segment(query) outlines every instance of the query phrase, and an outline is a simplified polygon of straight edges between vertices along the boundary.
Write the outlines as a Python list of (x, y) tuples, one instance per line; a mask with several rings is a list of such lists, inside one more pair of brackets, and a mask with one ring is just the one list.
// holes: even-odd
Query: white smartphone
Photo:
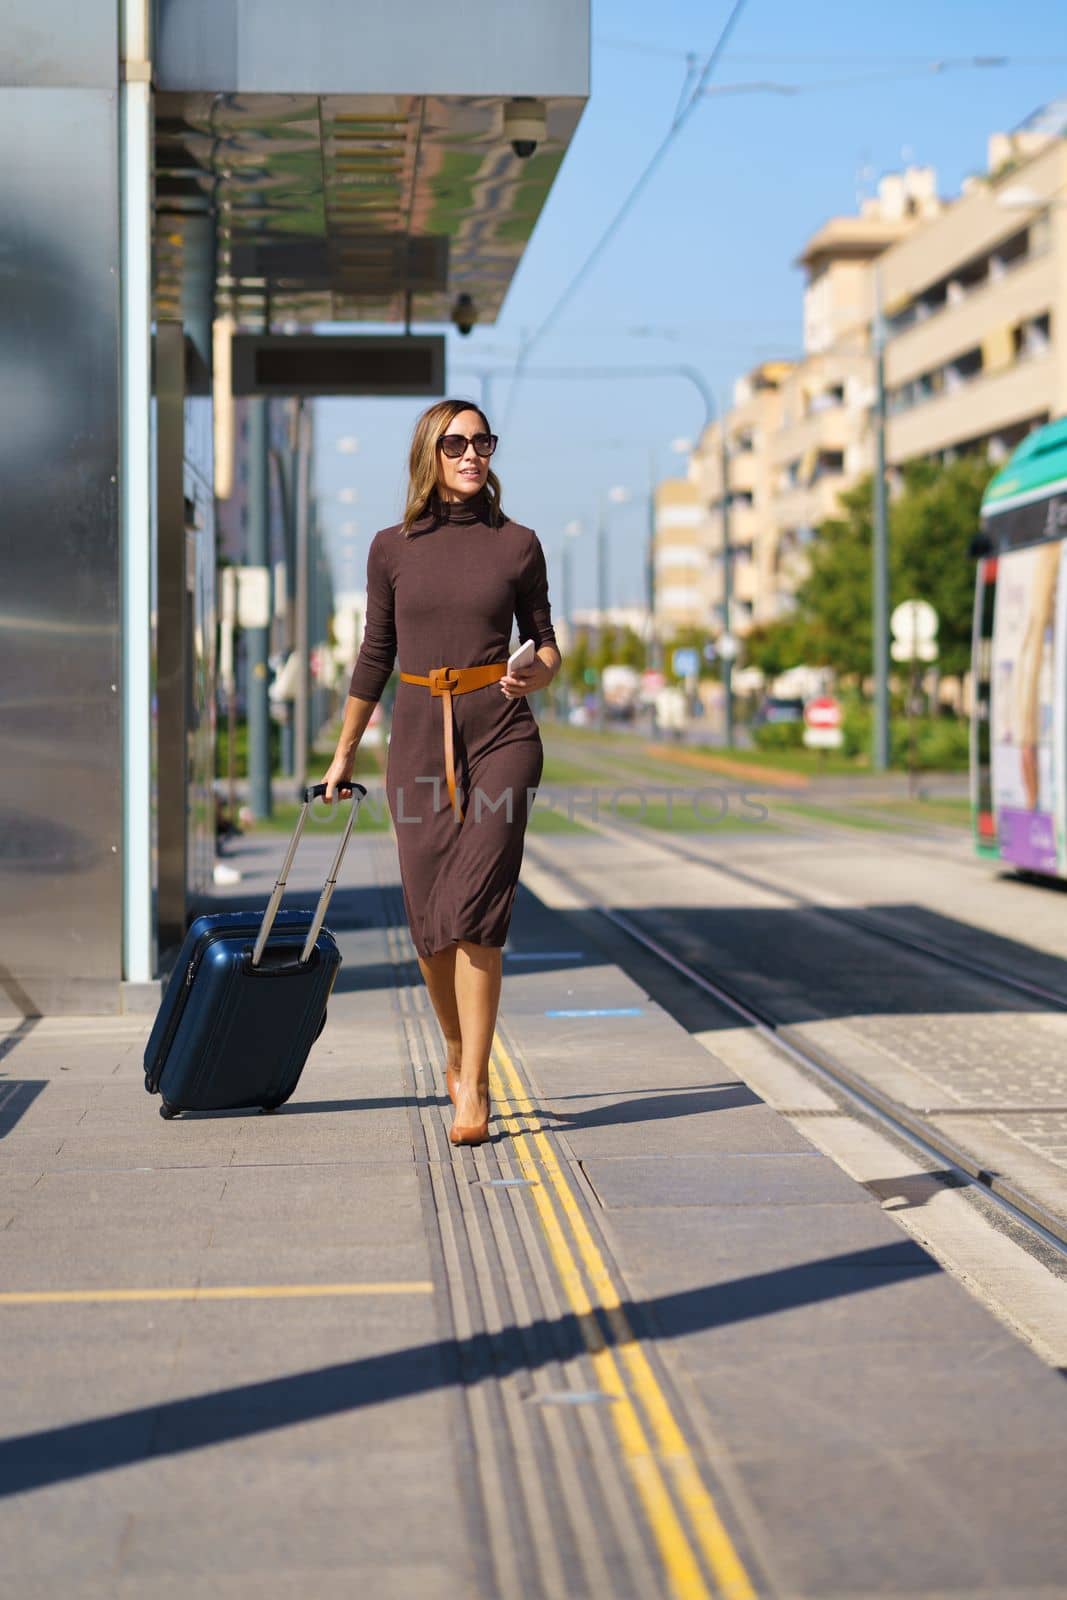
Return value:
[(536, 654), (535, 646), (532, 640), (527, 640), (515, 651), (509, 656), (507, 664), (507, 671), (510, 676), (514, 671), (528, 668), (534, 661)]

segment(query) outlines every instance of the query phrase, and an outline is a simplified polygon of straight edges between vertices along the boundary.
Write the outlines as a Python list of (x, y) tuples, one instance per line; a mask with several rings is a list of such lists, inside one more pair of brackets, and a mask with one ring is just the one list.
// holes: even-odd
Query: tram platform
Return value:
[[(922, 1249), (869, 1189), (853, 1181), (715, 1055), (714, 1040), (627, 971), (594, 919), (519, 890), (493, 1062), (494, 1138), (478, 1150), (453, 1151), (436, 1030), (404, 923), (392, 840), (366, 833), (350, 853), (331, 917), (345, 958), (328, 1020), (294, 1100), (278, 1114), (158, 1119), (139, 1065), (150, 1018), (51, 1018), (9, 1027), (0, 1044), (0, 1323), (3, 1339), (0, 1535), (12, 1594), (93, 1596), (341, 1596), (580, 1596), (969, 1597), (1044, 1600), (1067, 1593), (1064, 1382)], [(278, 839), (258, 834), (240, 845), (241, 904), (267, 896)], [(333, 840), (311, 835), (291, 881), (307, 899)]]

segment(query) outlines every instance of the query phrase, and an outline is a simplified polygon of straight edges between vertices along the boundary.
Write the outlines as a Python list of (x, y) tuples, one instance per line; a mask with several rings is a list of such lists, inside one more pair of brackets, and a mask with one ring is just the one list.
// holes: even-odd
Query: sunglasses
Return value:
[(451, 459), (461, 458), (465, 453), (468, 443), (472, 445), (479, 458), (487, 459), (492, 455), (498, 445), (498, 435), (487, 433), (477, 433), (469, 438), (461, 433), (448, 433), (438, 438), (438, 445), (446, 456)]

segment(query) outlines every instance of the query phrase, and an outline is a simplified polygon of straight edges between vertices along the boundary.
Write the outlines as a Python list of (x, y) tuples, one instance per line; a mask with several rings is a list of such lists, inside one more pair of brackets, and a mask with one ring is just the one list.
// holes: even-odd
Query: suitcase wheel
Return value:
[(261, 1106), (261, 1114), (268, 1115), (273, 1115), (279, 1110), (280, 1102), (269, 1102)]
[(171, 1105), (167, 1102), (163, 1101), (159, 1109), (159, 1116), (165, 1120), (171, 1120), (175, 1118), (179, 1115), (179, 1108)]

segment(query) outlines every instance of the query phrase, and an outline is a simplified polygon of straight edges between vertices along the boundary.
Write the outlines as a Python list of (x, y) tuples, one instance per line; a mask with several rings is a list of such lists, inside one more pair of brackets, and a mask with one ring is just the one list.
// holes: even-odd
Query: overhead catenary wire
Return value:
[[(513, 410), (527, 357), (555, 322), (563, 309), (585, 280), (619, 230), (699, 104), (745, 7), (748, 0), (735, 0), (715, 43), (687, 99), (681, 100), (667, 131), (604, 231), (547, 315), (521, 347), (516, 364), (505, 416), (504, 432)], [(693, 67), (689, 65), (687, 83), (692, 81)]]
[[(730, 52), (730, 61), (735, 63), (838, 67), (876, 63), (882, 66), (913, 67), (928, 66), (933, 58), (926, 55), (888, 56), (881, 52), (826, 54), (798, 52), (779, 53), (761, 51), (757, 52)], [(1067, 63), (1067, 55), (1009, 55), (992, 53), (940, 58), (948, 66), (1022, 66)], [(648, 41), (599, 36), (596, 42), (604, 47), (677, 60), (688, 60), (695, 52), (678, 47), (667, 46)]]
[(709, 99), (755, 93), (768, 93), (791, 97), (880, 83), (908, 81), (942, 75), (950, 71), (997, 68), (1006, 65), (1005, 58), (968, 58), (957, 60), (933, 60), (910, 67), (882, 68), (838, 78), (818, 79), (809, 82), (787, 83), (771, 80), (759, 80), (708, 86), (703, 92)]

